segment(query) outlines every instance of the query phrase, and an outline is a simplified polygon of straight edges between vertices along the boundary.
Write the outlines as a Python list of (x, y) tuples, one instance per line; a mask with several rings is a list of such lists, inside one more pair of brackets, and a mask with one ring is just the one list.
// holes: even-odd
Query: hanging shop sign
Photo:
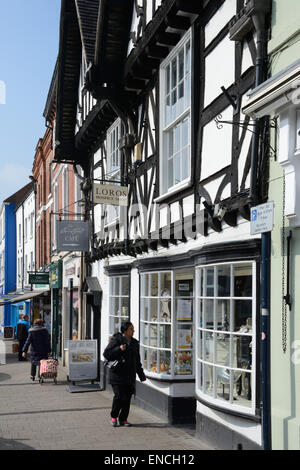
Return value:
[(39, 273), (29, 273), (29, 284), (44, 285), (48, 285), (49, 283), (49, 273), (47, 272), (43, 272)]
[(50, 265), (49, 272), (49, 285), (51, 289), (60, 289), (62, 286), (62, 261), (60, 260), (56, 262), (54, 262)]
[(84, 252), (89, 250), (89, 225), (88, 221), (75, 220), (71, 221), (64, 220), (60, 221), (57, 221), (57, 251), (82, 251)]
[(269, 203), (262, 204), (258, 206), (251, 208), (251, 235), (255, 235), (273, 231), (274, 217), (274, 202), (267, 202)]
[(97, 340), (69, 340), (69, 381), (86, 380), (93, 380), (97, 378)]
[(120, 186), (113, 184), (102, 184), (94, 183), (93, 188), (93, 200), (94, 204), (99, 204), (121, 206), (128, 206), (128, 188), (124, 186)]

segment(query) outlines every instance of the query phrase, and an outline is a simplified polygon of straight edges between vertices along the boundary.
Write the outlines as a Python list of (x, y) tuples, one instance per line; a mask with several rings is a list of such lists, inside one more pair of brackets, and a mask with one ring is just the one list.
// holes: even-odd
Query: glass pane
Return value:
[(149, 294), (148, 286), (149, 280), (149, 276), (147, 273), (146, 275), (142, 275), (141, 278), (142, 296), (148, 296)]
[(205, 334), (201, 331), (198, 331), (199, 339), (198, 347), (198, 351), (197, 358), (201, 359), (202, 361), (203, 357), (203, 334)]
[(236, 404), (251, 408), (252, 404), (252, 386), (251, 382), (252, 378), (252, 374), (248, 372), (238, 372), (238, 371), (233, 374), (234, 379), (233, 392), (233, 399), (235, 404)]
[(234, 266), (234, 297), (252, 297), (252, 264), (242, 264)]
[(171, 325), (161, 325), (160, 328), (160, 347), (170, 349), (171, 347)]
[(156, 273), (150, 275), (151, 279), (151, 296), (158, 296), (158, 274)]
[(127, 297), (123, 297), (120, 299), (121, 307), (121, 320), (124, 321), (129, 318), (129, 298)]
[(167, 374), (171, 374), (171, 353), (167, 351), (160, 351), (160, 373)]
[(142, 348), (141, 355), (143, 367), (146, 370), (148, 370), (148, 350), (144, 348)]
[(188, 148), (184, 148), (181, 153), (181, 157), (182, 173), (181, 177), (183, 181), (184, 180), (188, 178), (190, 173), (189, 167)]
[(230, 365), (230, 337), (229, 335), (221, 334), (217, 334), (216, 347), (216, 364), (229, 367)]
[(230, 331), (230, 300), (217, 300), (217, 304), (216, 321), (217, 323), (216, 328), (217, 330), (226, 331)]
[(167, 299), (160, 299), (160, 321), (163, 322), (171, 322), (171, 300), (166, 298)]
[(199, 314), (199, 325), (202, 329), (204, 326), (204, 313), (203, 315), (204, 307), (204, 300), (200, 299), (198, 302)]
[(150, 307), (150, 321), (157, 322), (158, 320), (158, 309), (157, 307), (158, 303), (157, 299), (149, 299)]
[(111, 297), (110, 300), (110, 314), (115, 315), (117, 314), (119, 307), (119, 298), (113, 297)]
[(191, 375), (194, 373), (193, 372), (192, 351), (183, 351), (181, 352), (176, 352), (175, 355), (175, 374), (178, 375)]
[(169, 159), (168, 164), (168, 186), (169, 188), (173, 186), (174, 184), (174, 178), (173, 163), (173, 159)]
[(211, 366), (204, 364), (204, 393), (206, 393), (208, 395), (213, 396), (213, 382), (214, 384), (213, 375), (213, 366)]
[(177, 324), (176, 341), (176, 348), (182, 350), (192, 349), (193, 345), (193, 332), (192, 325)]
[(169, 94), (166, 98), (166, 102), (165, 119), (165, 125), (168, 125), (170, 123), (171, 119), (171, 113), (170, 100), (170, 96)]
[(157, 373), (157, 351), (155, 350), (150, 350), (150, 371)]
[(233, 331), (238, 332), (252, 334), (252, 300), (233, 300)]
[(187, 117), (182, 123), (182, 147), (184, 147), (188, 146), (189, 142), (189, 120)]
[(149, 326), (147, 323), (142, 323), (141, 326), (141, 343), (145, 345), (149, 345), (149, 332), (148, 334), (149, 328), (148, 330)]
[(179, 81), (181, 81), (183, 79), (184, 75), (184, 49), (183, 49), (179, 52), (178, 59), (179, 75), (178, 73)]
[(168, 67), (166, 69), (166, 94), (169, 94), (170, 90), (170, 65), (168, 65)]
[(190, 45), (190, 41), (188, 41), (188, 43), (186, 45), (186, 74), (190, 73), (191, 69), (191, 54)]
[(214, 268), (208, 268), (205, 270), (206, 274), (206, 297), (213, 297), (214, 295)]
[(238, 336), (236, 339), (236, 368), (251, 370), (252, 366), (252, 337), (250, 336)]
[(175, 57), (172, 61), (171, 67), (172, 69), (171, 73), (172, 75), (171, 80), (172, 78), (171, 87), (174, 88), (175, 88), (177, 83), (177, 57)]
[(218, 291), (217, 296), (220, 297), (229, 297), (230, 295), (230, 289), (231, 271), (231, 267), (229, 266), (218, 266), (217, 269), (217, 289)]
[(158, 347), (157, 332), (157, 325), (150, 324), (149, 326), (150, 330), (150, 346), (153, 347), (157, 348)]
[(182, 276), (176, 276), (175, 285), (175, 296), (178, 297), (193, 297), (193, 278), (189, 278), (185, 275), (180, 275)]
[(190, 105), (191, 97), (191, 90), (190, 79), (190, 75), (188, 75), (185, 79), (185, 97), (186, 107), (187, 109)]
[(184, 84), (183, 82), (179, 85), (178, 90), (178, 115), (182, 114), (184, 110)]
[(175, 305), (176, 311), (176, 319), (179, 321), (193, 321), (193, 299), (186, 299), (182, 298), (180, 299), (176, 299)]
[(160, 279), (160, 296), (163, 297), (170, 298), (171, 296), (171, 273), (162, 273)]
[(204, 328), (207, 329), (214, 329), (214, 300), (206, 299), (203, 300), (204, 316)]
[(230, 373), (229, 369), (216, 367), (216, 371), (217, 391), (217, 396), (218, 398), (223, 400), (228, 401), (230, 400)]
[(176, 184), (182, 181), (181, 174), (181, 161), (180, 154), (176, 154), (178, 155), (175, 155), (173, 160), (174, 162), (174, 172), (175, 184)]
[(173, 149), (174, 147), (174, 153), (178, 153), (179, 152), (181, 147), (180, 146), (180, 124), (178, 124), (174, 129), (173, 134), (174, 144)]
[(129, 277), (125, 276), (127, 277), (123, 277), (121, 278), (122, 284), (122, 295), (127, 296), (129, 296)]
[(205, 343), (204, 348), (204, 353), (205, 355), (204, 360), (208, 362), (213, 362), (214, 360), (214, 338), (213, 333), (204, 332), (204, 339)]
[(118, 295), (120, 294), (119, 283), (119, 279), (118, 277), (114, 277), (113, 279), (112, 277), (112, 295)]

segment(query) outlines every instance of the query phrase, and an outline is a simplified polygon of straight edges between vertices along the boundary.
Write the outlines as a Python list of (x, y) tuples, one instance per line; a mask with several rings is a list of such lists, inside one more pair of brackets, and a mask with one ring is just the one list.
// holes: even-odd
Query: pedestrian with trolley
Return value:
[(38, 367), (38, 377), (40, 377), (40, 361), (44, 359), (48, 359), (51, 352), (50, 336), (46, 328), (42, 319), (36, 319), (32, 328), (29, 329), (29, 334), (25, 344), (23, 348), (23, 358), (26, 358), (27, 352), (31, 345), (30, 353), (31, 367), (31, 380), (35, 380), (36, 373)]
[(109, 382), (112, 386), (114, 395), (111, 412), (111, 423), (113, 427), (117, 427), (117, 418), (120, 426), (131, 426), (131, 424), (127, 419), (129, 414), (131, 398), (135, 391), (136, 373), (142, 383), (146, 379), (140, 359), (139, 346), (139, 342), (133, 337), (134, 331), (134, 327), (132, 323), (128, 321), (121, 324), (121, 332), (114, 335), (105, 350), (103, 354), (108, 363), (109, 373)]

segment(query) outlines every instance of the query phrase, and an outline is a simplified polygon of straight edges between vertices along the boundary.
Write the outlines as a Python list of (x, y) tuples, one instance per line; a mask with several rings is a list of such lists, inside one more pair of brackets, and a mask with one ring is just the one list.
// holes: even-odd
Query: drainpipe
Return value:
[[(262, 277), (261, 281), (262, 287), (261, 310), (261, 371), (262, 393), (262, 422), (263, 444), (264, 450), (271, 450), (271, 426), (270, 385), (270, 281), (270, 264), (271, 242), (271, 232), (262, 234)], [(256, 72), (256, 87), (262, 84), (267, 78), (267, 39), (266, 16), (266, 12), (257, 11), (252, 17), (253, 22), (257, 33), (257, 49)], [(258, 166), (260, 142), (260, 138), (263, 120), (256, 120), (254, 130), (255, 134), (253, 139), (251, 161), (251, 177), (249, 203), (251, 207), (255, 205), (259, 202), (261, 196), (258, 187)]]

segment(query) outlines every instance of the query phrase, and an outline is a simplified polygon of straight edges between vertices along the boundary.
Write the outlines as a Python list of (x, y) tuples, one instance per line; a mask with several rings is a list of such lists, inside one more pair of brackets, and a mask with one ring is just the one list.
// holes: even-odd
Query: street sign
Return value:
[(100, 204), (122, 206), (128, 206), (128, 188), (124, 186), (120, 186), (113, 184), (100, 184), (94, 183), (93, 188), (93, 204)]
[(251, 208), (251, 224), (250, 229), (251, 235), (255, 235), (273, 231), (274, 217), (274, 203), (273, 201)]
[(74, 220), (64, 220), (60, 221), (57, 221), (57, 251), (89, 251), (89, 225), (88, 221)]
[(46, 285), (50, 284), (49, 283), (49, 273), (41, 272), (43, 273), (29, 273), (29, 284)]

